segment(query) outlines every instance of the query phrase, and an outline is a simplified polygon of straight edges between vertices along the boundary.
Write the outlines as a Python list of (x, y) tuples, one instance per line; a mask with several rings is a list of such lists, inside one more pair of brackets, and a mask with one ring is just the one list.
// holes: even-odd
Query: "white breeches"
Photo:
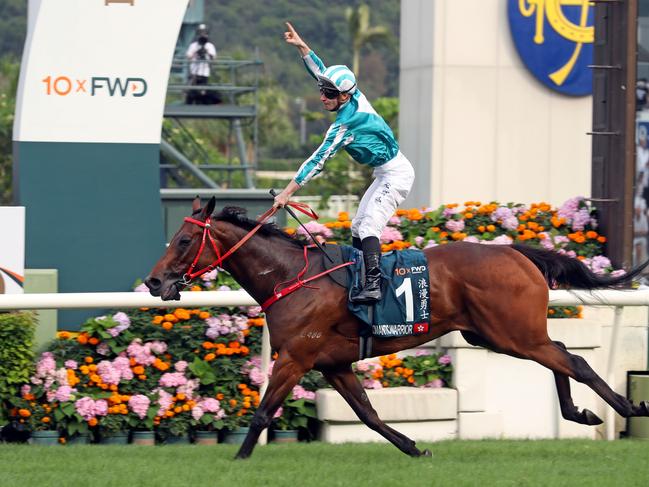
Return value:
[(388, 221), (393, 215), (398, 205), (402, 203), (411, 190), (415, 178), (413, 166), (402, 153), (398, 152), (394, 158), (383, 165), (375, 168), (373, 174), (374, 180), (362, 198), (355, 216), (352, 221), (352, 236), (362, 239), (372, 236), (379, 238)]

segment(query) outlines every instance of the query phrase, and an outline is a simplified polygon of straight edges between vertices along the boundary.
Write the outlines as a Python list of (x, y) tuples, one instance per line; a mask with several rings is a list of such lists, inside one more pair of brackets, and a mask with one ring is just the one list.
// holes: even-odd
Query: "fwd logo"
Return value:
[(145, 95), (147, 91), (147, 82), (142, 78), (128, 78), (124, 79), (120, 78), (116, 78), (112, 79), (108, 77), (91, 77), (91, 95), (95, 96), (96, 92), (100, 90), (106, 90), (111, 97), (116, 95), (124, 97), (130, 94), (135, 97), (141, 97)]
[(75, 79), (65, 76), (60, 76), (56, 77), (48, 76), (41, 81), (45, 84), (45, 93), (48, 95), (66, 96), (72, 94), (77, 94), (95, 96), (105, 94), (112, 97), (116, 96), (127, 97), (125, 96), (142, 97), (148, 92), (148, 85), (145, 79), (138, 77), (119, 78), (103, 77), (92, 77), (89, 79)]

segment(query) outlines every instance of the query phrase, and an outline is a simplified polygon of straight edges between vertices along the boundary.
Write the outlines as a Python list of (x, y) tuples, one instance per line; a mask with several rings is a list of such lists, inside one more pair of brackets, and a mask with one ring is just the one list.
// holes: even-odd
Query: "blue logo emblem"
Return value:
[(566, 95), (580, 96), (592, 94), (592, 71), (588, 66), (593, 61), (594, 21), (594, 12), (589, 0), (508, 0), (508, 15), (511, 33), (518, 52), (525, 65), (537, 79), (550, 88)]

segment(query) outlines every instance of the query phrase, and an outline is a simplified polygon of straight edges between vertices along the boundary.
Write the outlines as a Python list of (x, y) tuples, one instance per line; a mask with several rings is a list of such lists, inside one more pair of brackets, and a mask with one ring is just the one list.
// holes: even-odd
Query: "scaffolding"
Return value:
[[(172, 65), (164, 116), (168, 123), (163, 124), (161, 148), (161, 188), (171, 187), (188, 188), (196, 185), (196, 181), (206, 188), (232, 188), (233, 173), (242, 172), (245, 188), (254, 188), (254, 172), (257, 166), (258, 154), (258, 96), (259, 74), (262, 63), (259, 59), (248, 60), (220, 59), (209, 61), (213, 83), (197, 86), (186, 83), (189, 60), (177, 57)], [(184, 121), (185, 119), (220, 120), (228, 124), (228, 133), (225, 151), (227, 158), (226, 164), (213, 161)], [(221, 103), (207, 104), (186, 104), (184, 95), (191, 90), (218, 94)]]

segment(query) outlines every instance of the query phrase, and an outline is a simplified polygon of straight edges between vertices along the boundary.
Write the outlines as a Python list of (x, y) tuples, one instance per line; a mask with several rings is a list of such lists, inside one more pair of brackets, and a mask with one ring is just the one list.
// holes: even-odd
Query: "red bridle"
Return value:
[[(268, 210), (257, 220), (258, 224), (238, 242), (222, 256), (214, 240), (210, 231), (211, 225), (211, 217), (208, 216), (204, 222), (190, 217), (185, 217), (184, 221), (190, 223), (195, 224), (203, 228), (202, 238), (200, 247), (193, 261), (188, 270), (182, 277), (180, 283), (186, 286), (195, 278), (213, 270), (238, 249), (253, 236), (270, 217), (276, 213), (278, 208), (273, 207)], [(217, 258), (210, 264), (202, 269), (195, 271), (194, 270), (206, 246), (208, 240)], [(318, 219), (318, 215), (306, 204), (294, 202), (287, 202), (288, 205), (314, 219)]]

